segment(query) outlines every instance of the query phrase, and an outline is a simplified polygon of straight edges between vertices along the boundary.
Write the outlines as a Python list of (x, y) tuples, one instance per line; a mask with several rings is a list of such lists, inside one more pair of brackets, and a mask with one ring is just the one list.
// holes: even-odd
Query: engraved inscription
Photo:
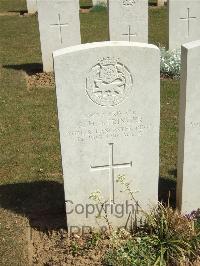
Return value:
[(70, 25), (67, 23), (61, 23), (61, 16), (62, 15), (58, 14), (58, 23), (52, 24), (49, 26), (54, 27), (55, 27), (59, 29), (59, 33), (60, 43), (62, 44), (63, 43), (62, 30), (63, 27), (67, 27)]
[(66, 133), (73, 141), (84, 142), (90, 142), (98, 140), (105, 140), (110, 141), (110, 139), (125, 138), (137, 136), (142, 136), (147, 130), (155, 128), (150, 124), (144, 123), (143, 118), (136, 114), (134, 110), (128, 109), (129, 110), (118, 111), (120, 110), (115, 111), (111, 111), (99, 112), (90, 113), (81, 117), (80, 118), (78, 124), (73, 128), (69, 129)]
[(200, 128), (200, 122), (199, 121), (197, 122), (190, 122), (190, 127), (195, 128)]
[(128, 41), (131, 42), (131, 38), (134, 37), (138, 36), (137, 35), (136, 33), (131, 33), (131, 27), (129, 24), (128, 29), (128, 33), (125, 33), (121, 35), (126, 36), (128, 37)]
[(187, 22), (187, 35), (189, 38), (190, 34), (190, 21), (193, 19), (197, 19), (197, 17), (194, 17), (190, 15), (190, 8), (187, 8), (187, 17), (183, 17), (179, 19), (182, 20), (183, 20)]
[(133, 83), (132, 75), (125, 65), (121, 63), (118, 59), (107, 57), (109, 58), (104, 58), (90, 70), (86, 80), (86, 90), (89, 97), (94, 103), (103, 106), (114, 106), (119, 104), (124, 101), (132, 89)]
[(123, 0), (122, 2), (124, 6), (133, 6), (136, 2), (136, 0)]
[(122, 163), (118, 164), (114, 163), (114, 145), (113, 143), (109, 143), (109, 163), (108, 165), (92, 166), (91, 165), (91, 170), (94, 171), (100, 171), (109, 170), (109, 174), (110, 184), (109, 183), (110, 189), (110, 202), (115, 203), (115, 177), (114, 170), (117, 169), (128, 168), (132, 167), (132, 161), (131, 161), (127, 163)]

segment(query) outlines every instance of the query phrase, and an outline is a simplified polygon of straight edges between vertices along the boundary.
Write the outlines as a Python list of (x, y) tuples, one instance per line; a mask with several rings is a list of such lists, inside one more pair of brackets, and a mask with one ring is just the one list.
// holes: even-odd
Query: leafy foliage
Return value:
[(181, 61), (181, 52), (178, 48), (178, 50), (166, 50), (165, 48), (161, 48), (161, 55), (160, 60), (161, 64), (160, 69), (161, 67), (161, 75), (172, 78), (178, 78), (180, 77)]
[(107, 8), (105, 4), (104, 3), (100, 3), (96, 5), (92, 8), (92, 10), (90, 11), (95, 12), (103, 12), (101, 11), (105, 12)]
[(182, 215), (178, 212), (168, 207), (164, 207), (161, 203), (148, 214), (146, 214), (144, 225), (143, 227), (133, 234), (125, 233), (122, 231), (113, 234), (115, 238), (111, 237), (110, 248), (105, 258), (104, 263), (107, 265), (149, 265), (179, 265), (183, 263), (193, 262), (197, 259), (200, 248), (200, 229), (194, 222), (194, 220)]

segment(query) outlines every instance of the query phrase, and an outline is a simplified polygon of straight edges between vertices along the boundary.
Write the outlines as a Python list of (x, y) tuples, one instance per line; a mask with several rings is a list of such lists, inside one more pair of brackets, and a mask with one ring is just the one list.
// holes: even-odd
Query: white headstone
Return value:
[(37, 0), (26, 0), (28, 13), (33, 14), (37, 12)]
[(53, 71), (53, 62), (52, 51), (65, 47), (80, 44), (81, 42), (80, 31), (79, 8), (79, 0), (51, 0), (53, 1), (45, 0), (38, 0), (38, 15), (40, 35), (41, 47), (42, 53), (43, 69), (45, 72), (49, 72)]
[(200, 39), (200, 1), (198, 0), (169, 0), (168, 5), (169, 3), (169, 49), (180, 49), (182, 44)]
[[(119, 175), (125, 175), (132, 191), (139, 191), (135, 196), (140, 204), (145, 208), (151, 204), (157, 202), (158, 193), (159, 160), (160, 80), (159, 51), (157, 47), (147, 44), (123, 42), (103, 42), (77, 46), (59, 50), (54, 53), (54, 62), (56, 82), (59, 123), (62, 158), (67, 216), (68, 226), (92, 226), (96, 227), (104, 221), (95, 218), (97, 207), (93, 205), (95, 212), (87, 216), (87, 204), (93, 204), (88, 195), (99, 189), (109, 206), (107, 210), (108, 214), (114, 214), (110, 219), (115, 227), (124, 225), (133, 209), (127, 207), (127, 203), (133, 204), (127, 194), (119, 192), (124, 188), (116, 180)], [(119, 204), (123, 204), (124, 209), (121, 219), (116, 217), (121, 208)], [(93, 212), (91, 205), (88, 211)]]
[(166, 0), (157, 0), (157, 6), (164, 6), (166, 2)]
[(143, 42), (148, 43), (148, 0), (109, 0), (109, 23), (110, 41), (124, 41)]
[(107, 6), (107, 1), (109, 0), (92, 0), (93, 4), (93, 6), (99, 5), (106, 6)]
[(180, 210), (184, 213), (189, 213), (200, 208), (200, 144), (200, 91), (199, 87), (200, 81), (200, 41), (195, 41), (182, 46), (182, 62), (181, 85), (180, 108), (179, 143), (178, 162), (177, 198), (177, 203)]

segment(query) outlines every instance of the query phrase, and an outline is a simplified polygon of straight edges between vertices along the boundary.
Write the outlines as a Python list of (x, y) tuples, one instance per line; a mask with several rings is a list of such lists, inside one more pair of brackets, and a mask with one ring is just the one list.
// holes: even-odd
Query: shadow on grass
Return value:
[(28, 14), (28, 11), (26, 10), (9, 10), (8, 13), (16, 13), (21, 15)]
[[(10, 184), (4, 185), (0, 185), (0, 207), (11, 211), (15, 213), (26, 217), (29, 221), (30, 226), (40, 231), (53, 230), (63, 229), (67, 229), (67, 225), (65, 208), (64, 189), (63, 184), (53, 181), (37, 181), (39, 182), (23, 183)], [(159, 201), (165, 204), (169, 202), (171, 207), (175, 208), (176, 204), (176, 181), (171, 179), (160, 177), (159, 182)]]
[(152, 7), (157, 7), (157, 3), (155, 2), (149, 2), (149, 6)]
[(3, 65), (4, 68), (8, 69), (21, 70), (25, 71), (28, 75), (32, 75), (34, 74), (43, 72), (43, 65), (40, 63), (31, 63), (29, 64), (10, 65)]
[(30, 226), (40, 231), (61, 229), (61, 228), (65, 229), (67, 225), (66, 220), (65, 208), (64, 189), (62, 184), (57, 182), (52, 181), (41, 181), (37, 182), (25, 183), (9, 184), (0, 186), (0, 207), (6, 209), (10, 210), (15, 213), (19, 214), (28, 218)]
[(159, 201), (163, 203), (164, 205), (168, 205), (169, 204), (172, 208), (176, 208), (176, 180), (174, 179), (168, 179), (165, 177), (160, 177), (159, 182)]
[(82, 5), (79, 7), (82, 9), (90, 9), (94, 6), (90, 5), (86, 5), (88, 6)]

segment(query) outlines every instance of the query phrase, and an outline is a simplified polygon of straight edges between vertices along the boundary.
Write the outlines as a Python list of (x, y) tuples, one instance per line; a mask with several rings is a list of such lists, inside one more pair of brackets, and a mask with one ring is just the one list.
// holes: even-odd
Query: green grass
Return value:
[(81, 8), (88, 7), (92, 7), (92, 0), (80, 0), (79, 3), (80, 1), (80, 6)]
[(26, 9), (26, 0), (1, 0), (0, 3), (0, 12), (14, 12), (25, 11)]
[(101, 41), (105, 41), (109, 40), (109, 35), (108, 20), (108, 16), (107, 11), (104, 10), (106, 9), (101, 9), (100, 11), (96, 12), (91, 12), (87, 14), (82, 14), (80, 15), (81, 27), (81, 31), (82, 43), (95, 42)]
[(149, 43), (153, 43), (160, 47), (167, 47), (167, 43), (168, 37), (167, 39), (168, 33), (168, 25), (167, 8), (165, 7), (161, 7), (163, 8), (150, 8), (149, 15)]
[[(26, 1), (27, 0), (1, 0), (0, 3), (0, 12), (14, 12), (25, 11), (27, 10)], [(92, 0), (80, 0), (80, 6), (81, 8), (92, 7)]]
[[(20, 238), (27, 231), (21, 225), (20, 218), (15, 218), (19, 223), (14, 223), (14, 215), (25, 216), (33, 224), (32, 214), (45, 209), (54, 212), (63, 208), (63, 197), (62, 176), (61, 161), (58, 128), (55, 87), (34, 87), (28, 90), (24, 74), (28, 71), (41, 68), (41, 57), (37, 17), (33, 16), (21, 17), (17, 16), (0, 16), (0, 82), (1, 86), (0, 97), (0, 136), (1, 142), (0, 151), (1, 155), (0, 166), (0, 201), (3, 208), (0, 212), (0, 223), (4, 225), (0, 229), (1, 244), (0, 255), (5, 265), (26, 265), (26, 259), (22, 260), (22, 254), (26, 253), (22, 244), (15, 248)], [(160, 186), (163, 197), (167, 196), (169, 187), (174, 192), (176, 173), (177, 129), (179, 81), (164, 80), (161, 84), (161, 161), (160, 176), (162, 177)], [(108, 40), (108, 14), (103, 10), (80, 15), (82, 43)], [(167, 36), (166, 27), (166, 8), (156, 9), (150, 7), (150, 43), (166, 45)], [(17, 11), (26, 9), (25, 1), (17, 0), (0, 0), (0, 12)], [(15, 224), (15, 231), (6, 229), (6, 223)], [(89, 1), (82, 1), (81, 5), (90, 5)], [(16, 240), (11, 242), (12, 236)]]

